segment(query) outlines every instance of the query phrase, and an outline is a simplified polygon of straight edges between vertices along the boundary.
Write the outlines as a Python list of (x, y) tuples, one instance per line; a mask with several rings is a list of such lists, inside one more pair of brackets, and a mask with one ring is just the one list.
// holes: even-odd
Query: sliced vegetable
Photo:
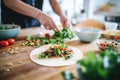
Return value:
[[(42, 55), (44, 54), (46, 57), (43, 58), (49, 57), (47, 58), (58, 57), (64, 57), (65, 60), (70, 59), (72, 57), (73, 51), (72, 50), (67, 48), (67, 46), (65, 46), (62, 48), (61, 48), (59, 43), (59, 45), (57, 44), (53, 44), (55, 45), (51, 45), (48, 49), (41, 53), (39, 54)], [(63, 45), (65, 45), (64, 43)]]

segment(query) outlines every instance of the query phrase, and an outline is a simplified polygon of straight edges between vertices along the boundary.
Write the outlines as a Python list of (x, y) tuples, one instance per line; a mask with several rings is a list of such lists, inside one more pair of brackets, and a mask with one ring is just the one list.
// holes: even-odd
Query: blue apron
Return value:
[[(1, 19), (3, 24), (10, 24), (14, 23), (21, 26), (21, 28), (34, 27), (40, 26), (40, 22), (36, 19), (23, 15), (16, 12), (10, 9), (5, 6), (3, 0), (1, 0)], [(21, 0), (24, 2), (39, 9), (42, 10), (43, 0)]]

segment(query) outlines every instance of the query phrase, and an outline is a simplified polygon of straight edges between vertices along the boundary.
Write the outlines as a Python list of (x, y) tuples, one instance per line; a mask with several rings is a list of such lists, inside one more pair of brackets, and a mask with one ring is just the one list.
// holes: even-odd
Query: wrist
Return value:
[(33, 18), (39, 19), (42, 14), (42, 11), (38, 10), (35, 11), (37, 12), (34, 12)]
[(62, 13), (59, 14), (60, 17), (64, 17), (65, 15)]

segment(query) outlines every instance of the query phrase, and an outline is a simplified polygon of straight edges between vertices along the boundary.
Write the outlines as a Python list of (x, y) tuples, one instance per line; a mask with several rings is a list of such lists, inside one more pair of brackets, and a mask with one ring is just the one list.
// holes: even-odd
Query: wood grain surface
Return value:
[[(61, 74), (61, 72), (65, 70), (69, 70), (76, 74), (77, 77), (76, 69), (76, 65), (75, 64), (70, 66), (58, 67), (47, 67), (39, 65), (38, 65), (30, 60), (29, 56), (30, 52), (34, 49), (33, 47), (25, 46), (20, 46), (20, 45), (22, 42), (22, 40), (19, 40), (18, 42), (17, 40), (15, 44), (5, 48), (0, 48), (0, 80), (63, 80), (63, 78)], [(99, 50), (95, 42), (89, 43), (84, 43), (79, 40), (73, 40), (75, 41), (67, 42), (68, 45), (76, 47), (82, 51), (84, 56), (85, 56), (88, 51), (97, 51)], [(29, 29), (25, 29), (21, 31), (17, 38), (17, 39), (21, 39), (23, 38), (19, 38), (27, 35), (33, 35), (41, 31), (43, 31), (43, 29), (39, 28), (31, 28)], [(9, 53), (8, 49), (13, 49), (17, 51), (16, 53)]]

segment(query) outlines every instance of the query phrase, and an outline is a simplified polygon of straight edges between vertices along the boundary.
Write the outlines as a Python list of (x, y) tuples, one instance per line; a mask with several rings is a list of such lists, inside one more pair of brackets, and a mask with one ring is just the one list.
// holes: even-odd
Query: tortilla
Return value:
[(56, 58), (49, 58), (39, 59), (39, 54), (49, 48), (51, 45), (49, 44), (50, 45), (46, 45), (39, 47), (41, 48), (37, 48), (32, 51), (31, 51), (30, 55), (30, 59), (34, 62), (40, 65), (47, 66), (55, 66), (53, 67), (65, 66), (75, 64), (78, 60), (82, 59), (83, 56), (81, 51), (78, 49), (74, 47), (70, 46), (68, 46), (68, 48), (73, 50), (74, 54), (73, 55), (70, 59), (66, 60), (65, 61), (64, 57)]

